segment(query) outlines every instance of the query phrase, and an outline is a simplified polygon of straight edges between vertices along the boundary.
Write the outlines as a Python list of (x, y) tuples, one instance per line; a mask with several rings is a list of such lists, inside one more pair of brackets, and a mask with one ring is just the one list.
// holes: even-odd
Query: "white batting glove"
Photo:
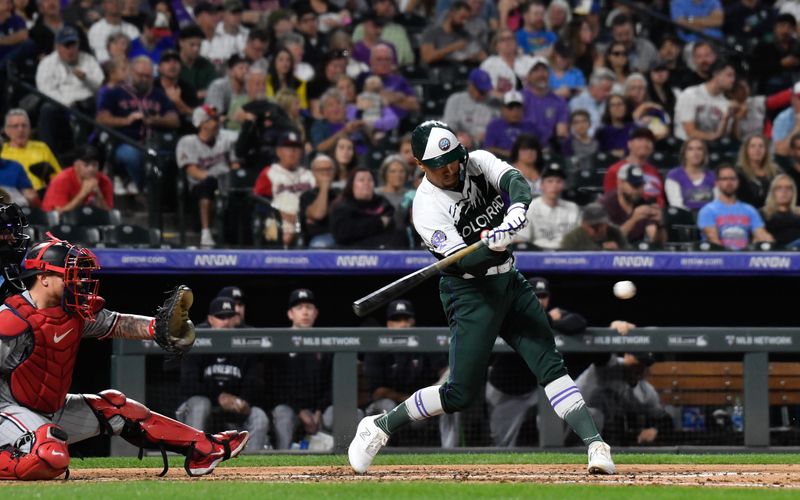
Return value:
[(499, 227), (510, 232), (512, 236), (528, 224), (526, 207), (521, 203), (515, 203), (509, 207), (503, 220)]
[(498, 252), (505, 251), (507, 247), (513, 243), (513, 239), (514, 233), (501, 226), (492, 230), (485, 231), (485, 233), (482, 237), (483, 242), (492, 250)]

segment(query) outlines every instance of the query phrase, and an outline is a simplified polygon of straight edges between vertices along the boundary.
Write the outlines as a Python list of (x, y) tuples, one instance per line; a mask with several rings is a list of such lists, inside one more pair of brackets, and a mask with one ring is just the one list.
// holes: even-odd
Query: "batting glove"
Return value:
[(528, 222), (527, 217), (527, 211), (525, 205), (522, 203), (515, 203), (509, 207), (503, 220), (499, 227), (510, 232), (512, 236), (527, 225)]
[(513, 239), (514, 233), (501, 226), (492, 230), (486, 231), (482, 238), (483, 242), (492, 250), (498, 252), (505, 251), (507, 247), (513, 243)]

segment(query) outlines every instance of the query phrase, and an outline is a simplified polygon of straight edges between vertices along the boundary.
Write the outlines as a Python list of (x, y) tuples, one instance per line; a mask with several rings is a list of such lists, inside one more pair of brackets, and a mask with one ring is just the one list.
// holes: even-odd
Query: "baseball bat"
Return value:
[(442, 270), (456, 263), (469, 254), (484, 246), (483, 240), (479, 240), (447, 257), (401, 278), (355, 301), (352, 306), (355, 314), (360, 317), (364, 317), (391, 300), (404, 294), (429, 278), (437, 274)]

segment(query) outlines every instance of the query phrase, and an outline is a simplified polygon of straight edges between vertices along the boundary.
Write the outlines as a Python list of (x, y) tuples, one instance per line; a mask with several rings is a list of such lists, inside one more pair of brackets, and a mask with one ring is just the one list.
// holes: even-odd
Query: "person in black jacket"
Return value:
[(344, 247), (369, 248), (396, 248), (409, 245), (405, 242), (402, 232), (396, 229), (394, 221), (394, 208), (388, 200), (375, 192), (375, 181), (372, 173), (368, 168), (358, 167), (350, 172), (345, 186), (341, 194), (333, 204), (330, 216), (331, 232), (337, 245)]
[[(245, 450), (250, 453), (268, 448), (268, 437), (269, 419), (265, 411), (256, 405), (264, 389), (263, 385), (264, 378), (262, 366), (250, 355), (215, 355), (186, 356), (181, 363), (181, 393), (184, 401), (176, 411), (176, 416), (178, 420), (189, 425), (200, 425), (208, 429), (212, 417), (221, 416), (222, 425), (228, 429), (245, 429), (251, 434)], [(196, 326), (199, 328), (232, 329), (238, 317), (235, 301), (227, 297), (217, 297), (210, 303), (207, 321)]]

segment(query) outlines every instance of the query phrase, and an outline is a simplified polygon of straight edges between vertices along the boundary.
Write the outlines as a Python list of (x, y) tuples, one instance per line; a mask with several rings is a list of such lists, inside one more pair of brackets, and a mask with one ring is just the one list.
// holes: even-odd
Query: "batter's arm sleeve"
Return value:
[(508, 170), (503, 175), (500, 180), (499, 186), (502, 191), (508, 193), (510, 200), (510, 206), (516, 203), (522, 203), (525, 207), (529, 206), (532, 200), (532, 196), (530, 186), (518, 170)]

